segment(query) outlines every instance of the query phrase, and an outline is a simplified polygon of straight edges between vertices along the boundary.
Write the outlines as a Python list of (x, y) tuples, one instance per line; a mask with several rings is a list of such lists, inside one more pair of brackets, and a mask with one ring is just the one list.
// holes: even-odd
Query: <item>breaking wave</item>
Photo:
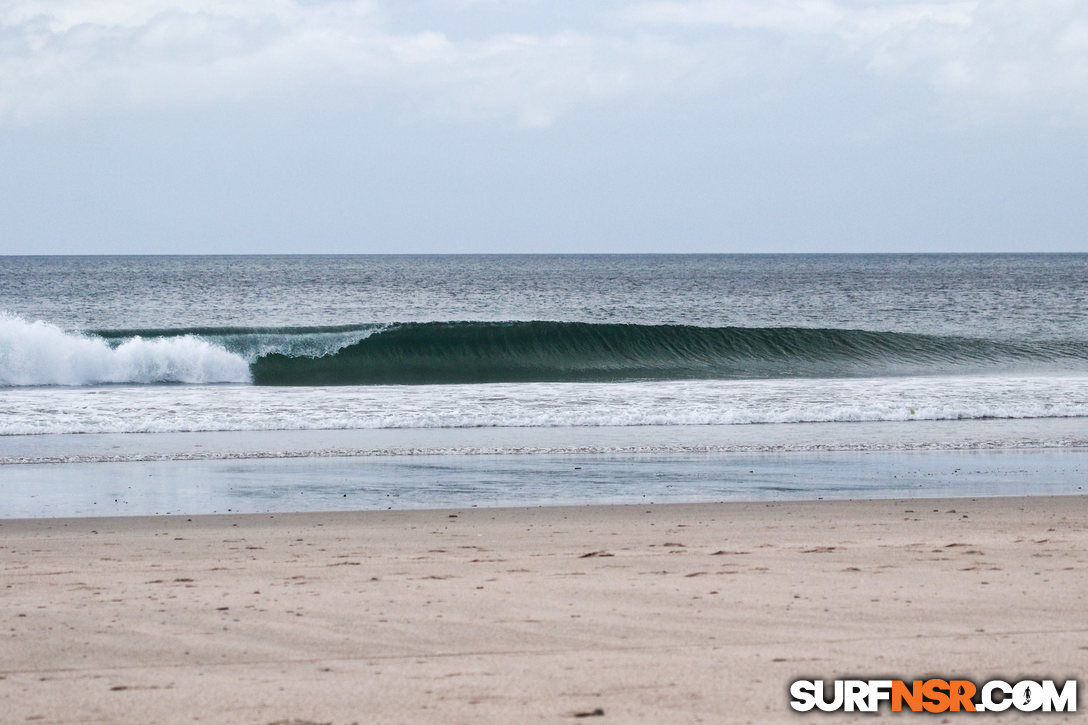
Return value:
[(0, 386), (55, 385), (77, 386), (110, 383), (196, 383), (247, 382), (251, 380), (248, 363), (240, 356), (214, 343), (193, 335), (153, 338), (133, 337), (111, 345), (104, 337), (68, 332), (45, 322), (29, 322), (9, 316), (0, 316)]
[(219, 327), (69, 331), (50, 324), (0, 315), (0, 386), (64, 385), (75, 386), (111, 383), (253, 383), (265, 385), (341, 385), (527, 382), (597, 382), (655, 380), (876, 376), (1049, 369), (1088, 371), (1088, 343), (1079, 341), (1025, 342), (844, 329), (708, 327), (567, 322), (446, 322), (367, 324), (317, 327)]

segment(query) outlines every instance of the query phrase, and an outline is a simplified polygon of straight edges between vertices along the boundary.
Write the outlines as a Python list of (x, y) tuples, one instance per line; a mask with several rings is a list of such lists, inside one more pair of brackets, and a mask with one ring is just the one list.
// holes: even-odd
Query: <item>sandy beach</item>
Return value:
[[(663, 505), (300, 514), (0, 520), (0, 568), (2, 572), (0, 707), (4, 722), (216, 723), (645, 722), (837, 722), (850, 716), (793, 713), (788, 706), (788, 684), (796, 678), (961, 676), (975, 680), (1081, 676), (1088, 664), (1088, 497), (1012, 498)], [(1005, 712), (1003, 723), (1032, 719)]]

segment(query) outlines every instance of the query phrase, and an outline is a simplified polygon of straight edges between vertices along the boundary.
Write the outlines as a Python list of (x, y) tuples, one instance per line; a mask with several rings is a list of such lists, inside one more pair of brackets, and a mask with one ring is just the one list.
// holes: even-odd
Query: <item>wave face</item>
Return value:
[(365, 338), (327, 355), (314, 356), (275, 352), (260, 355), (251, 366), (254, 383), (272, 385), (406, 384), (517, 382), (601, 382), (630, 380), (840, 376), (925, 373), (1044, 366), (1084, 369), (1088, 363), (1088, 345), (1081, 343), (1025, 344), (978, 339), (838, 329), (706, 327), (702, 326), (536, 322), (491, 322), (405, 323), (370, 331)]
[(109, 383), (193, 383), (248, 382), (252, 379), (246, 360), (220, 346), (191, 334), (147, 339), (139, 337), (116, 341), (113, 345), (103, 337), (67, 332), (53, 325), (41, 322), (30, 323), (16, 317), (0, 316), (0, 386), (53, 385), (81, 386)]

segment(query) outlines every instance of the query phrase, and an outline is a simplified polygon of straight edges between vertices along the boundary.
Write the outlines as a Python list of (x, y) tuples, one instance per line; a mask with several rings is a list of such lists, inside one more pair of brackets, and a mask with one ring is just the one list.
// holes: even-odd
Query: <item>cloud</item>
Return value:
[(593, 36), (573, 29), (546, 35), (499, 33), (481, 39), (455, 41), (439, 30), (390, 32), (385, 14), (375, 2), (351, 0), (337, 2), (162, 0), (138, 3), (59, 0), (30, 2), (23, 0), (0, 11), (0, 117), (28, 123), (52, 115), (115, 108), (201, 104), (274, 95), (302, 87), (326, 86), (347, 94), (391, 95), (400, 102), (417, 103), (424, 112), (459, 117), (508, 116), (527, 126), (547, 125), (570, 105), (612, 97), (645, 85), (650, 76), (668, 77), (677, 59), (659, 62), (671, 50), (652, 40)]
[(839, 35), (846, 38), (910, 29), (924, 23), (963, 25), (969, 23), (978, 3), (961, 1), (945, 3), (921, 2), (889, 3), (859, 7), (847, 6), (828, 0), (699, 0), (695, 2), (660, 2), (636, 4), (623, 13), (631, 22), (690, 25), (719, 25), (742, 29), (765, 29), (791, 33), (823, 33)]
[(197, 103), (250, 96), (293, 81), (331, 60), (330, 55), (346, 44), (366, 44), (373, 15), (371, 4), (357, 2), (310, 8), (288, 2), (250, 3), (176, 2), (154, 1), (140, 3), (106, 2), (85, 3), (56, 0), (49, 2), (17, 2), (0, 14), (0, 115), (27, 121), (53, 113), (119, 106), (168, 103)]
[[(420, 113), (455, 118), (509, 118), (524, 126), (546, 126), (573, 108), (636, 94), (656, 95), (676, 89), (719, 96), (766, 83), (789, 92), (820, 72), (853, 74), (883, 84), (922, 82), (940, 96), (1088, 120), (1088, 4), (1077, 0), (1003, 0), (935, 2), (837, 2), (833, 0), (703, 0), (602, 5), (598, 12), (580, 6), (571, 27), (545, 32), (511, 30), (523, 9), (518, 3), (449, 0), (426, 26), (392, 22), (397, 5), (369, 0), (8, 0), (0, 10), (0, 121), (31, 123), (52, 117), (217, 103), (288, 95), (303, 88), (415, 107)], [(441, 18), (487, 18), (491, 33), (464, 38), (443, 29)]]
[[(698, 0), (694, 2), (658, 2), (637, 4), (624, 11), (625, 20), (640, 27), (678, 28), (690, 34), (695, 28), (729, 34), (733, 38), (754, 32), (771, 33), (780, 42), (797, 48), (796, 71), (803, 74), (804, 59), (815, 52), (825, 58), (846, 59), (878, 79), (894, 81), (922, 80), (939, 93), (959, 97), (968, 102), (991, 102), (1030, 112), (1042, 111), (1088, 119), (1088, 3), (1072, 0), (987, 0), (983, 1), (844, 3), (827, 0)], [(720, 35), (708, 42), (723, 42)]]

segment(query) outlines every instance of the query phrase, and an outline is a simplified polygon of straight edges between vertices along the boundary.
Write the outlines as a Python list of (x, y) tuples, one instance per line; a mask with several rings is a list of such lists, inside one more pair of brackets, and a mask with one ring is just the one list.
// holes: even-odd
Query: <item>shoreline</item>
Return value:
[(830, 500), (1080, 494), (1088, 484), (1088, 448), (907, 451), (808, 451), (761, 453), (542, 454), (334, 457), (73, 463), (0, 466), (0, 519), (236, 513), (265, 513), (616, 504)]
[[(1023, 497), (417, 510), (192, 516), (1, 520), (6, 658), (0, 668), (0, 706), (14, 721), (155, 723), (188, 722), (576, 722), (575, 715), (603, 710), (602, 722), (795, 722), (800, 716), (788, 709), (788, 683), (799, 678), (955, 675), (972, 679), (1078, 677), (1088, 662), (1088, 631), (1083, 622), (1088, 555), (1088, 496), (1035, 496)], [(1033, 718), (1005, 712), (1001, 722), (1027, 722)]]

